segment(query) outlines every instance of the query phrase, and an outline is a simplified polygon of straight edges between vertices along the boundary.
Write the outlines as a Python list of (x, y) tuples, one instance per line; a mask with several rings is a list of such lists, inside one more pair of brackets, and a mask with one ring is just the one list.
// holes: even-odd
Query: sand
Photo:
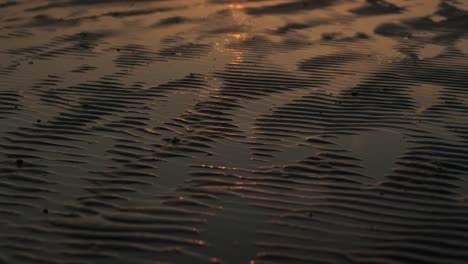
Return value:
[(468, 263), (468, 2), (461, 0), (176, 0), (63, 0), (49, 1), (1, 0), (0, 9), (0, 263), (238, 263), (255, 264), (290, 263)]

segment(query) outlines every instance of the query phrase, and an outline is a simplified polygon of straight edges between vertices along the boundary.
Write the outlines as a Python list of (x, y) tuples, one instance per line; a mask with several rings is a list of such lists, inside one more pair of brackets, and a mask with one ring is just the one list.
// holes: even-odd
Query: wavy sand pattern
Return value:
[(0, 170), (0, 263), (251, 263), (468, 263), (468, 3), (463, 0), (194, 0), (66, 0), (44, 1), (0, 0), (0, 149), (2, 166)]

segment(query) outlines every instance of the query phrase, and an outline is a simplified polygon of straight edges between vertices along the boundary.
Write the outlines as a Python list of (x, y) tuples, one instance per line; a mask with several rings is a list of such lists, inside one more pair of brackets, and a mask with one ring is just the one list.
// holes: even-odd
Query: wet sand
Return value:
[(433, 0), (176, 0), (68, 0), (48, 1), (4, 0), (0, 2), (0, 230), (0, 263), (241, 263), (254, 264), (293, 263), (468, 263), (468, 5), (467, 1)]

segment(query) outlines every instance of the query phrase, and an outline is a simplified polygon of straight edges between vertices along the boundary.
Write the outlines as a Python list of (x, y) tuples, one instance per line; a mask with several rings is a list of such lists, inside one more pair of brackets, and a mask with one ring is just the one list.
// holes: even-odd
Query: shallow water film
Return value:
[(21, 263), (111, 263), (182, 263), (265, 264), (282, 263), (395, 264), (399, 263), (468, 264), (468, 0), (85, 0), (0, 0), (0, 264)]

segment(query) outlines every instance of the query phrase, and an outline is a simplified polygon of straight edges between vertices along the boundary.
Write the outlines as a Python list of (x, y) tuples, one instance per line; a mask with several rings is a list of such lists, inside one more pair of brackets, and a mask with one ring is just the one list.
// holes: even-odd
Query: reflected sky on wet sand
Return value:
[(0, 235), (0, 263), (232, 263), (267, 264), (282, 263), (461, 263), (468, 259), (468, 163), (468, 75), (468, 7), (466, 1), (440, 0), (60, 0), (50, 1), (0, 0)]

